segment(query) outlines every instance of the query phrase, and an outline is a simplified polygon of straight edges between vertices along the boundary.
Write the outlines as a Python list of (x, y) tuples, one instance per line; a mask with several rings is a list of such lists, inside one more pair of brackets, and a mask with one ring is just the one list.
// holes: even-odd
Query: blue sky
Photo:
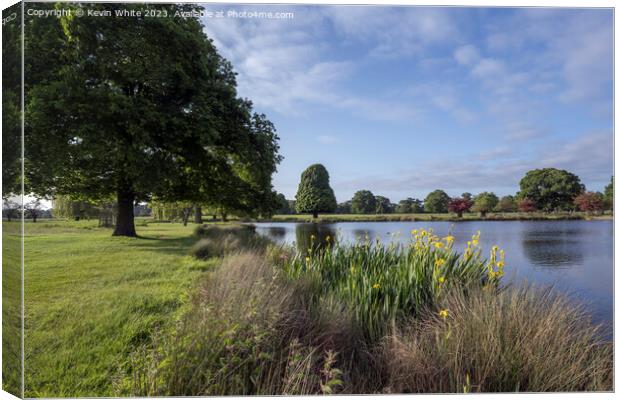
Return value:
[(372, 7), (348, 6), (251, 6), (206, 5), (207, 10), (245, 10), (294, 12), (293, 20), (204, 18), (205, 29), (220, 51), (236, 67), (239, 95), (250, 98), (259, 112), (264, 112), (276, 125), (284, 158), (274, 178), (275, 189), (294, 199), (301, 172), (310, 164), (321, 163), (327, 167), (338, 202), (350, 199), (355, 191), (366, 188), (395, 202), (407, 197), (422, 198), (438, 187), (454, 197), (464, 192), (494, 191), (499, 195), (514, 194), (524, 173), (531, 168), (552, 167), (566, 169), (579, 175), (588, 190), (603, 190), (613, 172), (613, 12), (608, 9)]

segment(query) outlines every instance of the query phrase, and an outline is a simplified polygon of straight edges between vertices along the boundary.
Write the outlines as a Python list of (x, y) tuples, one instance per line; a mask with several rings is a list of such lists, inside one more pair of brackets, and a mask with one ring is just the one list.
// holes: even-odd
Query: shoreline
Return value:
[(490, 214), (485, 217), (481, 217), (478, 215), (464, 215), (461, 219), (451, 214), (394, 214), (372, 215), (348, 214), (330, 215), (320, 216), (314, 220), (311, 215), (276, 215), (270, 218), (256, 219), (247, 222), (268, 223), (274, 223), (278, 222), (287, 223), (333, 223), (356, 222), (450, 222), (487, 221), (557, 221), (578, 220), (597, 221), (604, 220), (609, 221), (613, 220), (613, 214), (593, 215), (587, 215), (584, 213), (562, 214), (549, 214), (537, 213), (530, 215), (519, 213), (509, 214)]

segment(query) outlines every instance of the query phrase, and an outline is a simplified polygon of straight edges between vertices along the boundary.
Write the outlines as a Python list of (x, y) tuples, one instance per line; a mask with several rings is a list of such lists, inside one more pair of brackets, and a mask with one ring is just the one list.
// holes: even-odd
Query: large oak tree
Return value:
[[(114, 235), (135, 236), (133, 208), (135, 202), (156, 198), (163, 201), (211, 202), (247, 211), (272, 194), (271, 176), (280, 160), (274, 127), (264, 116), (253, 114), (251, 102), (237, 97), (235, 76), (231, 64), (222, 58), (204, 32), (200, 21), (193, 17), (156, 18), (148, 17), (64, 18), (30, 19), (27, 28), (27, 48), (44, 53), (26, 61), (29, 84), (27, 89), (26, 168), (29, 189), (40, 195), (64, 195), (91, 200), (114, 199), (118, 205)], [(152, 9), (165, 10), (169, 16), (199, 7), (186, 4), (88, 4), (89, 8), (112, 11), (118, 8)], [(45, 49), (39, 41), (40, 35), (45, 34)]]

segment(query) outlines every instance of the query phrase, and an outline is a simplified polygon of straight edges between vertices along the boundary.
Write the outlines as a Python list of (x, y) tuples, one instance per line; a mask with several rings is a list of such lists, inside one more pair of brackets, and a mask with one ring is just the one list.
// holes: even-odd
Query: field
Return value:
[[(512, 213), (488, 213), (485, 217), (481, 217), (478, 213), (464, 213), (462, 218), (457, 218), (455, 214), (449, 213), (429, 213), (407, 214), (391, 213), (393, 214), (319, 214), (318, 221), (325, 222), (362, 222), (385, 221), (463, 221), (486, 220), (496, 220), (500, 221), (511, 220), (555, 220), (578, 219), (610, 219), (614, 216), (608, 213), (600, 215), (589, 215), (583, 212), (575, 212), (547, 213), (537, 212), (529, 213), (516, 212)], [(275, 215), (271, 218), (260, 222), (303, 222), (312, 221), (312, 216), (308, 214), (292, 214), (288, 215)]]
[(411, 246), (382, 248), (366, 243), (336, 247), (327, 253), (316, 247), (307, 255), (286, 247), (278, 247), (255, 235), (252, 229), (234, 224), (212, 224), (195, 232), (196, 225), (137, 220), (139, 238), (111, 237), (109, 229), (98, 228), (95, 221), (44, 221), (26, 224), (26, 397), (50, 397), (259, 394), (383, 393), (423, 392), (611, 390), (611, 346), (599, 337), (598, 328), (590, 325), (585, 314), (561, 296), (534, 288), (498, 291), (504, 256), (500, 249), (480, 251), (476, 235), (464, 253), (452, 249), (453, 237), (440, 238), (427, 231), (413, 232)]
[(180, 224), (144, 224), (138, 227), (141, 238), (125, 238), (111, 237), (111, 230), (97, 228), (97, 221), (61, 222), (26, 223), (26, 260), (25, 283), (26, 309), (26, 397), (87, 396), (113, 396), (114, 392), (109, 377), (124, 374), (131, 353), (154, 334), (171, 328), (187, 300), (190, 285), (201, 272), (213, 265), (213, 261), (197, 261), (187, 254), (195, 239), (191, 237), (192, 226), (184, 227)]

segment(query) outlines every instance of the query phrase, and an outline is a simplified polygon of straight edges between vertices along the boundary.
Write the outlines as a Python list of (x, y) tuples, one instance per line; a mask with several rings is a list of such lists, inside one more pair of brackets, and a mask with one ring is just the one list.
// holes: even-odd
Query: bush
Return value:
[(242, 248), (241, 240), (233, 235), (230, 234), (216, 239), (202, 239), (193, 246), (191, 252), (193, 256), (199, 259), (207, 259), (211, 257), (221, 257), (229, 253), (240, 251)]
[(600, 328), (592, 325), (583, 308), (570, 303), (565, 297), (552, 291), (523, 286), (502, 291), (483, 290), (469, 293), (454, 291), (441, 302), (441, 308), (446, 310), (447, 315), (444, 319), (437, 314), (427, 316), (424, 322), (412, 321), (407, 328), (388, 337), (384, 342), (384, 359), (388, 367), (388, 385), (392, 393), (413, 392), (501, 392), (524, 391), (542, 392), (551, 391), (609, 391), (613, 389), (613, 346), (601, 341)]
[(263, 250), (272, 243), (267, 238), (257, 235), (253, 225), (201, 225), (195, 229), (194, 234), (202, 239), (197, 242), (191, 250), (191, 254), (195, 257), (201, 259), (206, 259), (210, 257), (220, 257), (230, 253), (234, 253), (243, 250)]

